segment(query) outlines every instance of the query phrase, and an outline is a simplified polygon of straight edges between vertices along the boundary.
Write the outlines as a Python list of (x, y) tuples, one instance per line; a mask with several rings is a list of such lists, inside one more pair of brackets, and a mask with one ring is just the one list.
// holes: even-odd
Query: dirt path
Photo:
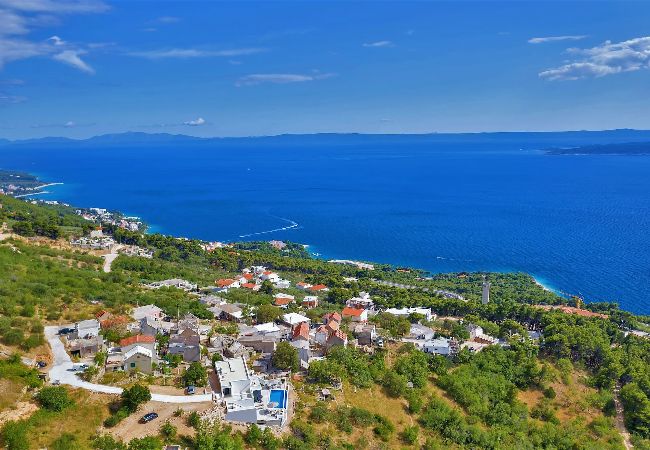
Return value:
[(631, 440), (630, 434), (626, 428), (624, 419), (623, 408), (619, 398), (620, 386), (621, 385), (617, 384), (614, 391), (614, 398), (616, 413), (616, 426), (624, 441), (624, 445), (627, 450), (632, 449), (633, 447)]

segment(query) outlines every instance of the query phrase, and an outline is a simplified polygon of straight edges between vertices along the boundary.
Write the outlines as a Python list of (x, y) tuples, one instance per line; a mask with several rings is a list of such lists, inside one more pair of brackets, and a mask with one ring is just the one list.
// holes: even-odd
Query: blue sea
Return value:
[(548, 287), (570, 294), (581, 294), (589, 301), (618, 301), (623, 308), (639, 313), (650, 314), (650, 156), (549, 156), (538, 150), (541, 144), (519, 139), (426, 142), (406, 139), (368, 139), (342, 139), (320, 142), (251, 141), (245, 144), (210, 144), (138, 145), (47, 147), (25, 146), (0, 149), (0, 167), (37, 173), (45, 181), (64, 182), (39, 198), (61, 200), (77, 206), (111, 208), (142, 217), (157, 232), (209, 240), (290, 240), (310, 245), (311, 251), (323, 257), (366, 260), (419, 267), (434, 272), (461, 271), (527, 271)]

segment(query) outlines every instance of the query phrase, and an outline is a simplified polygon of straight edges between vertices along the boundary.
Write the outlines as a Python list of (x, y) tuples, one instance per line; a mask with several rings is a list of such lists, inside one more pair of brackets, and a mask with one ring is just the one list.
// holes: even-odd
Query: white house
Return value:
[(78, 322), (75, 326), (75, 332), (76, 336), (80, 339), (87, 338), (93, 338), (99, 335), (100, 328), (100, 324), (96, 319), (91, 319)]
[(292, 327), (300, 323), (305, 322), (309, 323), (310, 319), (300, 314), (296, 313), (287, 313), (282, 316), (282, 318), (283, 322)]
[(152, 304), (151, 304), (135, 308), (130, 315), (136, 320), (140, 320), (145, 317), (151, 317), (157, 319), (161, 319), (164, 317), (164, 313), (162, 309)]
[(414, 307), (410, 308), (390, 308), (384, 311), (392, 315), (402, 317), (407, 317), (412, 314), (416, 314), (424, 316), (426, 321), (432, 321), (436, 316), (432, 312), (430, 308)]
[(451, 342), (447, 339), (439, 338), (428, 341), (425, 341), (422, 345), (422, 350), (426, 353), (448, 356), (452, 353), (452, 349)]
[(276, 283), (281, 280), (280, 279), (279, 275), (276, 273), (269, 271), (264, 271), (259, 277), (261, 281), (269, 281), (272, 283)]

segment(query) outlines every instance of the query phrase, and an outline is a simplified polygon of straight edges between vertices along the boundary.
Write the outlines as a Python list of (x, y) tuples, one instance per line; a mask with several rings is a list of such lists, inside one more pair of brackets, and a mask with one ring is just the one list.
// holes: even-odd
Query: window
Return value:
[(133, 368), (137, 367), (136, 366), (136, 363), (132, 362), (131, 364), (130, 362), (130, 367)]

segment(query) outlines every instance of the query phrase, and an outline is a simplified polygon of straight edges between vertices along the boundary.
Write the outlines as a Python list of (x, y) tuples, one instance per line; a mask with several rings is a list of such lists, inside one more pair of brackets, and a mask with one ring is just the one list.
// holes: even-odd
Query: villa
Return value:
[(225, 420), (229, 421), (267, 426), (281, 426), (286, 422), (287, 412), (288, 392), (283, 382), (266, 380), (257, 375), (250, 372), (243, 357), (227, 359), (213, 363), (219, 381), (220, 389), (220, 400), (225, 409)]

